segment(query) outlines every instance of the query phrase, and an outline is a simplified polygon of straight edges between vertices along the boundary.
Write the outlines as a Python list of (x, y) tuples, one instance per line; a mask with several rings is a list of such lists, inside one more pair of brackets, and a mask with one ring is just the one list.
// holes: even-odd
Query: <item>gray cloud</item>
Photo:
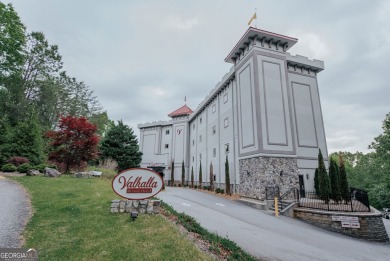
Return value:
[(190, 108), (195, 109), (230, 68), (223, 60), (246, 30), (248, 21), (257, 7), (257, 26), (262, 29), (299, 38), (298, 43), (289, 51), (314, 59), (325, 60), (325, 70), (318, 75), (323, 114), (329, 152), (340, 150), (357, 151), (367, 151), (367, 147), (381, 131), (381, 122), (390, 110), (389, 101), (390, 93), (388, 72), (390, 52), (390, 2), (385, 0), (312, 1), (308, 0), (286, 1), (282, 3), (275, 1), (242, 1), (236, 0), (204, 1), (153, 0), (143, 1), (107, 1), (13, 0), (14, 7), (29, 31), (43, 31), (51, 44), (58, 44), (68, 73), (91, 87), (112, 119), (116, 120), (123, 119), (125, 123), (136, 129), (138, 123), (168, 119), (167, 114), (184, 104), (184, 95)]

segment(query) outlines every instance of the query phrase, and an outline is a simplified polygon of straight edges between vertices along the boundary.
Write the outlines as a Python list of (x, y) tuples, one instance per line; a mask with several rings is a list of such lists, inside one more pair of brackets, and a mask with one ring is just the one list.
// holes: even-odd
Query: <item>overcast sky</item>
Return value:
[(297, 38), (299, 42), (288, 51), (292, 54), (297, 54), (324, 61), (326, 69), (318, 74), (318, 80), (329, 153), (339, 151), (368, 151), (367, 147), (382, 131), (381, 126), (386, 114), (390, 111), (390, 0), (329, 0), (325, 1), (301, 0), (290, 1), (248, 0), (198, 0), (194, 1), (172, 0), (168, 1), (146, 0), (141, 1), (121, 0), (102, 1), (58, 0), (0, 0), (12, 3), (28, 31), (43, 31), (50, 44), (57, 44), (64, 60), (64, 68), (69, 75), (85, 82), (95, 93), (111, 119), (122, 120), (138, 133), (137, 124), (160, 120), (168, 120), (167, 114), (183, 105), (185, 95), (188, 106), (194, 110), (229, 70), (232, 64), (224, 63), (224, 59), (248, 28), (247, 23), (257, 7), (257, 28)]

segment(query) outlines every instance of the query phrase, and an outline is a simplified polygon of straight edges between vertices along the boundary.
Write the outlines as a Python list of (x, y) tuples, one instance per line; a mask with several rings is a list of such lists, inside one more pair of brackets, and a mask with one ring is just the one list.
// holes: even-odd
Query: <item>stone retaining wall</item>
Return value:
[[(353, 237), (366, 240), (378, 242), (388, 242), (389, 238), (383, 223), (382, 217), (380, 212), (374, 209), (374, 211), (365, 213), (361, 212), (359, 213), (353, 212), (349, 213), (343, 212), (332, 212), (310, 209), (294, 208), (294, 214), (295, 218), (299, 219), (311, 224), (327, 230), (339, 233)], [(336, 216), (357, 217), (361, 228), (352, 228), (342, 227), (341, 222), (339, 221), (332, 221), (332, 216)]]
[(265, 199), (265, 188), (270, 187), (279, 186), (281, 194), (282, 194), (291, 188), (299, 188), (298, 168), (296, 158), (258, 157), (254, 157), (252, 158), (239, 160), (240, 180), (240, 195), (245, 197), (259, 199)]
[(151, 200), (148, 199), (144, 200), (112, 200), (111, 203), (111, 213), (128, 213), (136, 211), (137, 212), (141, 214), (159, 214), (160, 212), (160, 200)]

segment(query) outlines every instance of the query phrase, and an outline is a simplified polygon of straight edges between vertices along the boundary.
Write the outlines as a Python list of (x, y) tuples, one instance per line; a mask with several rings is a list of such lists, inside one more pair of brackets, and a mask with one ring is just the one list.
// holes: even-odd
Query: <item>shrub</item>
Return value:
[(13, 165), (17, 167), (20, 165), (21, 165), (25, 163), (30, 163), (29, 159), (25, 157), (12, 157), (6, 162)]
[(215, 191), (217, 194), (220, 193), (220, 188), (216, 188)]
[(194, 185), (194, 188), (197, 189), (199, 187), (196, 185)]
[(17, 167), (17, 171), (21, 173), (27, 173), (27, 172), (31, 167), (32, 166), (28, 163), (24, 163), (22, 164)]
[(2, 166), (2, 171), (5, 172), (14, 172), (16, 171), (16, 167), (12, 164), (9, 163)]
[(38, 164), (40, 165), (32, 166), (31, 169), (35, 169), (40, 171), (42, 174), (47, 166), (46, 164)]

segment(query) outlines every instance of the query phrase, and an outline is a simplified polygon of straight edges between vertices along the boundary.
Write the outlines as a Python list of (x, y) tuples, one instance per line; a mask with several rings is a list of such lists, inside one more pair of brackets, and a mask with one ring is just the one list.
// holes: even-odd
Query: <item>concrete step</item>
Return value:
[(252, 207), (256, 209), (262, 210), (266, 210), (267, 205), (265, 201), (253, 199), (247, 198), (241, 198), (235, 201), (237, 201), (238, 202), (248, 206)]

